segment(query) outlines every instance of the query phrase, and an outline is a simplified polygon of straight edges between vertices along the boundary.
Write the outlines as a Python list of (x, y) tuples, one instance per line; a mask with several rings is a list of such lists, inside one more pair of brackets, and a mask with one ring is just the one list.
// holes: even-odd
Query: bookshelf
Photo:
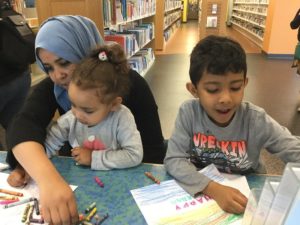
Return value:
[(233, 3), (231, 22), (233, 24), (233, 28), (240, 32), (259, 46), (262, 47), (264, 37), (267, 13), (268, 8), (269, 0), (235, 0)]
[[(80, 15), (85, 16), (93, 20), (97, 26), (101, 34), (106, 41), (114, 41), (119, 43), (124, 49), (127, 55), (129, 62), (133, 69), (137, 70), (141, 75), (145, 75), (146, 72), (153, 63), (154, 57), (152, 49), (154, 45), (155, 36), (154, 33), (155, 27), (154, 20), (156, 9), (156, 0), (142, 1), (138, 0), (60, 0), (38, 0), (36, 5), (39, 22), (40, 23), (51, 16), (60, 15)], [(141, 63), (142, 65), (137, 66), (137, 63)]]
[(155, 38), (156, 36), (155, 45), (155, 49), (158, 50), (163, 50), (165, 44), (170, 37), (179, 26), (180, 26), (181, 22), (182, 12), (181, 13), (182, 5), (182, 1), (180, 0), (156, 0), (156, 6), (155, 27)]

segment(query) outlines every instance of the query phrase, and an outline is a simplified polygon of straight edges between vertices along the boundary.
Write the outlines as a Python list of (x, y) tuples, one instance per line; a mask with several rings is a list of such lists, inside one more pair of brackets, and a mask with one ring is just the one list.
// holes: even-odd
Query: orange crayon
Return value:
[(160, 184), (160, 180), (154, 177), (151, 172), (145, 172), (145, 175), (156, 183), (159, 184)]
[(0, 193), (5, 193), (6, 194), (18, 196), (22, 197), (23, 195), (23, 193), (13, 191), (4, 189), (0, 189)]

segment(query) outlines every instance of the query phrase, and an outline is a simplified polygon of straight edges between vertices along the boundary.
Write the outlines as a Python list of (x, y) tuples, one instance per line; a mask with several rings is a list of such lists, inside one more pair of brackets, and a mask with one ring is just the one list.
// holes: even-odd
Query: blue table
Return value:
[[(102, 224), (119, 224), (142, 225), (147, 223), (144, 218), (134, 200), (130, 192), (130, 190), (153, 184), (151, 180), (144, 175), (144, 172), (149, 171), (162, 181), (172, 179), (174, 179), (166, 173), (163, 165), (151, 164), (142, 164), (136, 167), (127, 169), (106, 171), (93, 171), (86, 167), (76, 166), (73, 159), (69, 157), (54, 157), (52, 161), (56, 168), (69, 184), (75, 185), (79, 187), (75, 190), (79, 212), (83, 212), (92, 202), (96, 202), (98, 211), (102, 215), (109, 213), (109, 218)], [(247, 176), (247, 178), (250, 188), (260, 188), (263, 186), (266, 176), (261, 176), (253, 174)], [(94, 176), (99, 176), (105, 185), (104, 189), (100, 187), (94, 182)], [(0, 162), (5, 162), (6, 152), (0, 152)]]

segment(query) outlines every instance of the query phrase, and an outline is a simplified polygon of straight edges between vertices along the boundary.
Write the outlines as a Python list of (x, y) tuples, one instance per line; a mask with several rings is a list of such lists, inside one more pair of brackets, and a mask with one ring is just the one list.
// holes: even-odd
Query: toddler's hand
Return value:
[(13, 187), (20, 187), (25, 185), (29, 182), (30, 178), (30, 177), (26, 171), (20, 166), (17, 166), (9, 175), (7, 179), (7, 182)]
[(84, 148), (79, 147), (75, 147), (77, 148), (72, 149), (72, 154), (70, 154), (74, 157), (75, 161), (81, 165), (91, 166), (92, 156), (92, 150)]
[(213, 181), (211, 181), (203, 191), (203, 193), (209, 196), (214, 199), (223, 210), (229, 213), (240, 214), (244, 212), (246, 207), (247, 201), (248, 199), (238, 190), (234, 188), (222, 185)]

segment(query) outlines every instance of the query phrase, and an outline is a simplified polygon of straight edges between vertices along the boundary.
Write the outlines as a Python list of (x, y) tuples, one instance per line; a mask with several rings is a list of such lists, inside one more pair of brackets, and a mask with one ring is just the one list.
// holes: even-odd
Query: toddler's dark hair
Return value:
[(211, 35), (199, 41), (192, 51), (190, 61), (190, 67), (189, 71), (190, 79), (194, 85), (197, 85), (201, 78), (204, 72), (209, 73), (216, 75), (225, 75), (229, 72), (235, 73), (239, 73), (243, 72), (245, 78), (246, 77), (247, 71), (246, 56), (245, 52), (239, 43), (227, 37)]
[[(90, 89), (96, 89), (99, 98), (102, 103), (109, 103), (118, 96), (123, 97), (126, 95), (129, 89), (129, 65), (125, 54), (122, 48), (119, 44), (111, 44), (107, 45), (99, 46), (96, 50), (92, 51), (91, 56), (83, 60), (77, 65), (72, 77), (71, 81), (81, 89), (83, 90)], [(99, 58), (99, 52), (101, 56)]]

